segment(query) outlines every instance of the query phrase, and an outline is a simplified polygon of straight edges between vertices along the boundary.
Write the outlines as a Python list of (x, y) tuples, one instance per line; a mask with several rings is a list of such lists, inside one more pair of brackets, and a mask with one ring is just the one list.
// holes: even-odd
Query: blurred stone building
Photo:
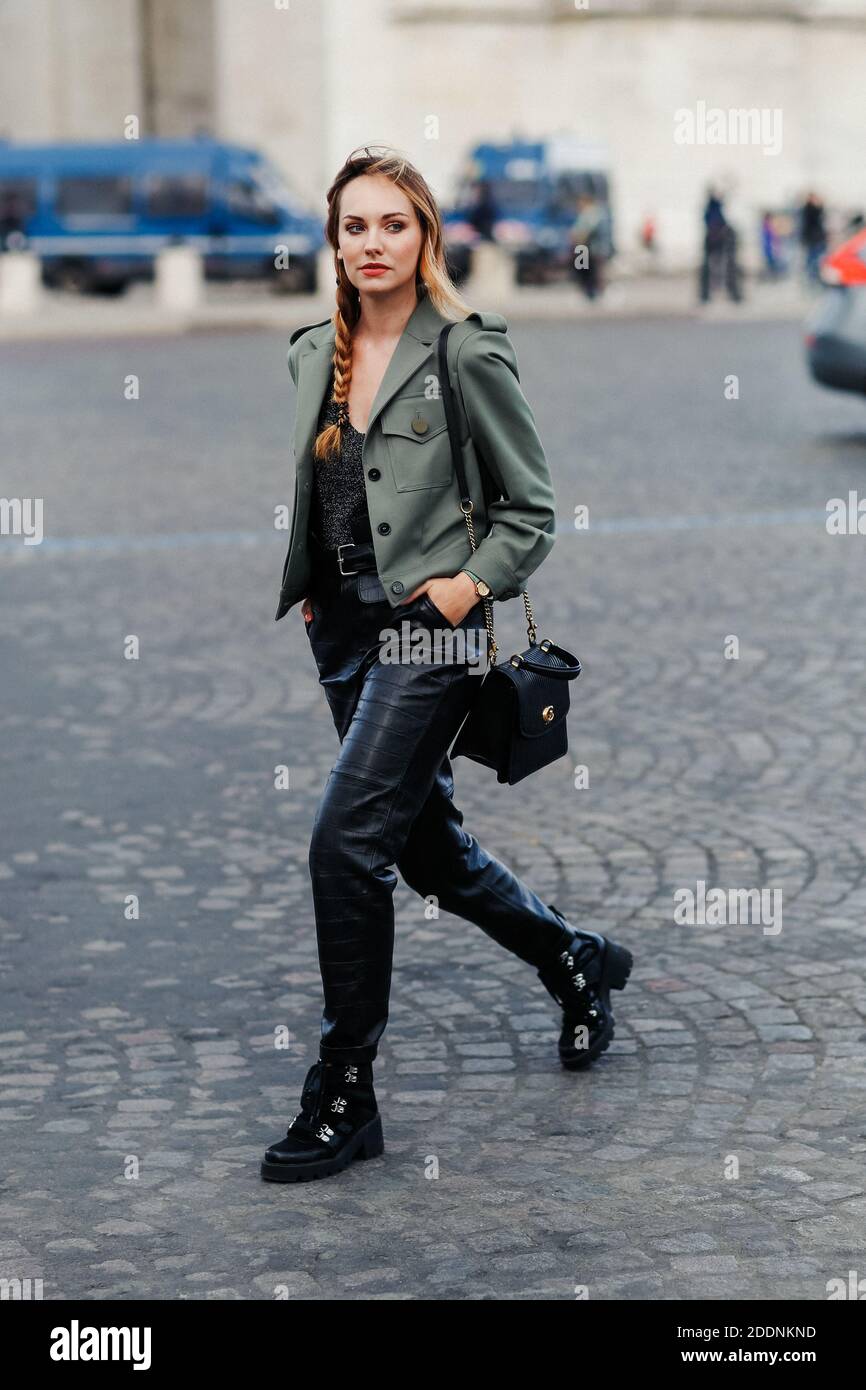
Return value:
[[(441, 196), (448, 198), (467, 149), (478, 141), (570, 133), (602, 148), (608, 159), (620, 249), (631, 249), (645, 215), (654, 215), (661, 247), (671, 264), (695, 260), (699, 212), (709, 180), (724, 183), (730, 210), (747, 238), (754, 237), (760, 208), (789, 206), (811, 185), (839, 209), (866, 207), (866, 175), (860, 155), (866, 120), (866, 0), (363, 0), (0, 0), (0, 135), (20, 140), (121, 138), (126, 116), (140, 115), (142, 133), (185, 136), (201, 129), (267, 150), (305, 200), (320, 206), (330, 177), (353, 146), (370, 141), (397, 145), (419, 164)], [(754, 131), (749, 142), (711, 143), (706, 112), (764, 113), (766, 135), (777, 118), (778, 152)], [(683, 112), (696, 115), (693, 140), (682, 139)]]

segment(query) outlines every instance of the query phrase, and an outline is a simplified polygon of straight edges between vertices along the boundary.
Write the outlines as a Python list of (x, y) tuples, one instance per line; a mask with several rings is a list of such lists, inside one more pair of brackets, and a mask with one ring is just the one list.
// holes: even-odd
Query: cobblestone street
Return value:
[[(5, 497), (44, 497), (44, 543), (0, 538), (3, 788), (0, 810), (0, 1147), (0, 1278), (42, 1278), (47, 1299), (483, 1299), (721, 1299), (826, 1299), (828, 1280), (866, 1274), (866, 779), (864, 775), (863, 537), (827, 535), (826, 501), (866, 487), (866, 402), (822, 391), (806, 377), (799, 324), (625, 320), (514, 325), (511, 334), (555, 479), (560, 533), (550, 559), (527, 584), (541, 630), (580, 656), (584, 674), (571, 688), (570, 755), (512, 789), (469, 760), (455, 759), (456, 797), (469, 830), (575, 924), (615, 936), (636, 958), (628, 989), (614, 995), (616, 1040), (588, 1072), (565, 1073), (556, 1058), (559, 1012), (533, 971), (458, 917), (425, 920), (423, 900), (399, 883), (391, 1019), (374, 1069), (386, 1154), (322, 1182), (282, 1186), (260, 1180), (260, 1156), (297, 1111), (301, 1083), (317, 1052), (321, 997), (307, 859), (310, 825), (338, 744), (298, 610), (273, 623), (287, 533), (272, 529), (274, 507), (292, 502), (292, 394), (283, 332), (1, 345)], [(709, 887), (781, 890), (782, 926), (676, 924), (675, 892)], [(494, 606), (502, 655), (526, 646), (520, 600)], [(123, 398), (127, 375), (140, 377), (141, 400)], [(289, 766), (289, 790), (274, 789), (277, 765)], [(123, 915), (128, 894), (140, 898), (139, 920)], [(589, 506), (589, 529), (572, 525), (579, 505)], [(137, 661), (123, 655), (130, 634), (141, 643)]]

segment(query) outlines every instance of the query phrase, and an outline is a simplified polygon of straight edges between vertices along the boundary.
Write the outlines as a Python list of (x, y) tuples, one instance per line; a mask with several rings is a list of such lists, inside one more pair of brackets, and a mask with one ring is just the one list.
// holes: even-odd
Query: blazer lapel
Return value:
[[(448, 320), (438, 313), (425, 292), (421, 297), (408, 321), (391, 358), (371, 407), (366, 432), (368, 437), (379, 416), (407, 380), (429, 358), (431, 345)], [(335, 326), (331, 322), (310, 337), (308, 349), (298, 362), (298, 387), (295, 444), (296, 460), (301, 461), (311, 455), (320, 411), (329, 382), (335, 339)]]
[(430, 354), (430, 347), (447, 321), (434, 307), (425, 292), (420, 299), (407, 323), (386, 370), (370, 409), (366, 432), (368, 436), (380, 415), (410, 376), (427, 360)]
[(309, 338), (307, 350), (298, 362), (298, 384), (295, 432), (295, 456), (298, 463), (311, 456), (321, 408), (329, 382), (335, 338), (335, 326), (331, 322)]

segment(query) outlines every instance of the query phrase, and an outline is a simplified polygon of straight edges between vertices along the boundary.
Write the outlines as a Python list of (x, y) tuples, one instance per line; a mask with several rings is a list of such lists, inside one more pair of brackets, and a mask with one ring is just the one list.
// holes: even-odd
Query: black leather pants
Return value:
[[(387, 664), (379, 659), (382, 628), (399, 629), (403, 619), (414, 629), (451, 626), (425, 596), (392, 609), (376, 571), (340, 578), (325, 589), (314, 573), (311, 585), (312, 620), (305, 626), (342, 746), (317, 809), (309, 853), (319, 958), (325, 1002), (321, 1031), (321, 1056), (339, 1061), (373, 1060), (387, 1023), (394, 936), (394, 864), (407, 884), (423, 896), (435, 895), (439, 907), (477, 925), (499, 944), (536, 967), (560, 949), (568, 935), (549, 907), (463, 828), (463, 814), (454, 806), (452, 769), (447, 753), (482, 679), (464, 663)], [(483, 605), (479, 602), (458, 626), (484, 630)], [(479, 777), (489, 776), (491, 796), (498, 792), (494, 774), (472, 764)]]

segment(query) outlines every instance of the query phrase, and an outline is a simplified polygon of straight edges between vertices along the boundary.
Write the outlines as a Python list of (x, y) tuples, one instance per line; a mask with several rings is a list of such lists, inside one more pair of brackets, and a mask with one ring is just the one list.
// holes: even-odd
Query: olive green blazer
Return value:
[[(438, 390), (437, 338), (447, 319), (440, 315), (425, 292), (419, 299), (390, 361), (369, 413), (362, 456), (367, 501), (377, 568), (386, 595), (393, 608), (429, 577), (456, 575), (465, 564), (489, 585), (495, 600), (513, 599), (552, 549), (555, 537), (555, 501), (551, 475), (532, 412), (520, 386), (516, 356), (501, 314), (474, 313), (453, 328), (448, 341), (449, 368), (457, 402), (464, 462), (471, 495), (477, 551), (472, 552), (451, 457), (443, 402)], [(314, 477), (312, 451), (320, 410), (329, 382), (335, 339), (335, 324), (330, 320), (292, 333), (287, 364), (298, 393), (294, 434), (295, 477), (292, 524), (276, 615), (278, 621), (308, 593), (310, 559), (307, 534)], [(485, 506), (479, 452), (500, 496)]]

